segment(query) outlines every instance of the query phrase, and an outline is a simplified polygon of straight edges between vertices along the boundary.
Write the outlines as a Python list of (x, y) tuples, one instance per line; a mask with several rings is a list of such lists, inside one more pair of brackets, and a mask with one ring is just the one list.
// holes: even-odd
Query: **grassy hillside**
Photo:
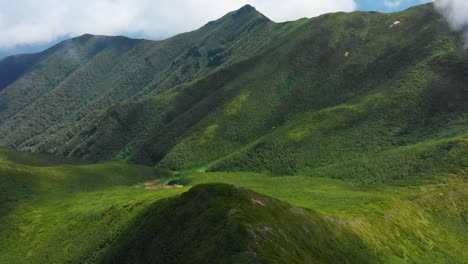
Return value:
[(202, 263), (206, 262), (251, 263), (259, 262), (264, 263), (281, 262), (314, 263), (365, 263), (376, 259), (358, 237), (348, 232), (332, 222), (316, 214), (238, 187), (216, 184), (197, 186), (178, 198), (157, 203), (150, 207), (143, 217), (123, 235), (106, 255), (103, 262), (122, 263)]
[(274, 177), (255, 173), (207, 173), (186, 171), (163, 179), (163, 173), (152, 168), (114, 162), (94, 165), (70, 165), (65, 161), (60, 165), (44, 167), (51, 157), (31, 156), (30, 160), (43, 160), (39, 165), (18, 164), (11, 161), (16, 155), (30, 155), (2, 151), (0, 178), (0, 263), (81, 263), (85, 262), (120, 263), (126, 262), (143, 263), (163, 261), (169, 263), (197, 263), (209, 261), (256, 263), (426, 263), (431, 260), (440, 263), (465, 263), (468, 259), (466, 248), (468, 228), (468, 187), (465, 176), (447, 173), (440, 173), (423, 178), (411, 178), (387, 184), (354, 184), (337, 179), (303, 176)]
[[(87, 152), (92, 152), (93, 142), (87, 142), (86, 137), (93, 136), (82, 132), (79, 142), (72, 146), (66, 145), (78, 133), (77, 129), (87, 124), (79, 121), (92, 119), (93, 124), (100, 111), (116, 103), (151, 95), (157, 95), (168, 89), (195, 79), (225, 65), (231, 64), (251, 55), (265, 41), (269, 39), (269, 26), (271, 22), (252, 8), (248, 7), (227, 15), (218, 21), (213, 22), (196, 31), (178, 36), (159, 42), (129, 39), (120, 37), (107, 37), (86, 35), (62, 43), (45, 52), (43, 59), (29, 68), (24, 74), (16, 76), (12, 83), (0, 92), (0, 101), (4, 103), (0, 115), (2, 119), (0, 126), (0, 144), (22, 150), (37, 150), (39, 144), (49, 152), (75, 156), (84, 156), (78, 149), (85, 148)], [(86, 157), (92, 160), (109, 158), (105, 157)], [(1, 61), (8, 66), (9, 58)], [(69, 130), (76, 124), (75, 130)]]
[[(430, 3), (400, 13), (388, 14), (360, 12), (328, 14), (316, 18), (278, 24), (271, 22), (249, 5), (197, 30), (161, 42), (119, 40), (132, 45), (114, 49), (125, 45), (109, 38), (114, 46), (108, 47), (53, 85), (37, 89), (30, 101), (19, 100), (21, 91), (31, 89), (26, 84), (36, 86), (40, 83), (36, 77), (42, 67), (33, 67), (0, 93), (0, 100), (10, 103), (0, 114), (4, 116), (0, 124), (1, 144), (21, 150), (44, 152), (96, 161), (116, 159), (133, 161), (178, 170), (191, 169), (263, 171), (275, 174), (310, 174), (318, 168), (412, 146), (437, 144), (438, 140), (466, 137), (468, 62), (457, 35), (451, 31)], [(91, 35), (74, 40), (89, 39), (81, 45), (84, 52), (95, 45)], [(41, 72), (41, 76), (62, 76), (57, 73), (50, 74)], [(395, 27), (388, 27), (396, 20), (403, 22)], [(59, 66), (62, 75), (65, 68)]]
[[(132, 40), (127, 38), (85, 35), (62, 43), (39, 54), (10, 57), (0, 61), (0, 145), (10, 149), (48, 153), (44, 155), (0, 149), (0, 263), (205, 263), (467, 263), (468, 225), (468, 74), (468, 58), (458, 35), (451, 30), (429, 3), (394, 14), (366, 12), (328, 14), (315, 18), (276, 24), (248, 5), (198, 29), (163, 41)], [(398, 26), (389, 27), (395, 20), (402, 21)]]
[[(223, 100), (223, 95), (237, 88), (237, 94), (200, 122), (189, 132), (165, 155), (154, 156), (153, 161), (157, 162), (163, 156), (159, 165), (175, 169), (186, 169), (204, 165), (214, 170), (225, 170), (268, 171), (275, 174), (307, 173), (315, 168), (373, 155), (389, 150), (424, 143), (431, 144), (432, 140), (466, 135), (467, 91), (467, 78), (461, 69), (466, 69), (467, 61), (454, 36), (436, 19), (437, 15), (429, 6), (422, 6), (402, 13), (388, 15), (360, 13), (327, 15), (307, 22), (300, 28), (301, 34), (292, 33), (298, 40), (286, 42), (269, 56), (262, 57), (253, 69), (240, 74), (238, 78), (224, 86), (224, 90), (211, 96), (217, 99), (205, 98), (193, 111), (198, 113), (210, 100)], [(162, 147), (167, 141), (158, 136), (147, 142), (143, 149), (143, 156), (150, 156)], [(388, 23), (398, 18), (405, 22), (398, 28), (389, 28)], [(350, 58), (343, 57), (345, 50), (350, 50)]]

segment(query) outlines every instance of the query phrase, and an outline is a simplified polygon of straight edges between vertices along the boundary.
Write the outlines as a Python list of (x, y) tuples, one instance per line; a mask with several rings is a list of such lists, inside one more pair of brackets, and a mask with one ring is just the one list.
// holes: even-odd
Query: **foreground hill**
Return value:
[[(95, 161), (122, 159), (178, 170), (197, 168), (214, 171), (254, 171), (278, 174), (301, 174), (314, 175), (346, 164), (365, 164), (370, 157), (380, 155), (384, 161), (390, 156), (397, 167), (403, 161), (395, 156), (399, 153), (430, 149), (433, 154), (448, 151), (442, 142), (452, 142), (457, 149), (467, 146), (460, 143), (467, 135), (466, 116), (468, 104), (468, 60), (461, 47), (459, 36), (451, 31), (432, 5), (428, 4), (393, 14), (369, 13), (364, 12), (327, 14), (316, 18), (278, 24), (272, 22), (249, 5), (195, 31), (158, 42), (86, 35), (63, 43), (41, 54), (13, 57), (0, 61), (0, 67), (15, 69), (13, 73), (1, 75), (0, 144), (20, 150), (45, 152)], [(367, 164), (373, 179), (405, 177), (414, 171), (429, 172), (434, 158), (427, 161), (416, 159), (404, 175), (390, 175), (373, 165)], [(397, 19), (401, 24), (389, 27)]]
[(42, 53), (9, 57), (0, 61), (0, 145), (12, 149), (53, 154), (47, 156), (0, 149), (0, 263), (158, 263), (231, 262), (266, 263), (467, 263), (468, 225), (468, 127), (466, 122), (468, 106), (468, 60), (460, 39), (429, 4), (392, 14), (362, 12), (328, 14), (316, 18), (276, 24), (248, 5), (195, 31), (157, 42), (124, 38), (86, 35), (66, 41)]
[(465, 178), (455, 174), (443, 173), (419, 179), (397, 181), (393, 185), (375, 184), (371, 185), (353, 184), (340, 180), (303, 176), (274, 177), (255, 173), (207, 173), (185, 172), (164, 178), (161, 170), (117, 162), (77, 165), (77, 161), (0, 150), (0, 263), (203, 263), (208, 262), (243, 263), (466, 263), (468, 259), (466, 248), (468, 241), (468, 186)]
[(358, 237), (332, 221), (316, 214), (238, 187), (216, 184), (199, 185), (180, 197), (157, 203), (151, 206), (141, 219), (120, 236), (115, 245), (103, 258), (103, 262), (118, 263), (205, 263), (209, 262), (222, 263), (270, 263), (274, 262), (289, 263), (365, 263), (376, 259), (371, 252)]

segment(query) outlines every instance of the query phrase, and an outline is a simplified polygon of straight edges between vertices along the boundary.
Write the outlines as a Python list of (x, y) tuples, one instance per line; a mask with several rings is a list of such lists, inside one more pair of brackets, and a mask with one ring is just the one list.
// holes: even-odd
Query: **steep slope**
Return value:
[[(99, 94), (99, 90), (94, 88), (92, 78), (105, 75), (105, 68), (115, 63), (116, 59), (142, 41), (119, 37), (107, 37), (84, 35), (84, 36), (66, 41), (38, 55), (40, 59), (32, 65), (28, 65), (28, 70), (24, 69), (24, 74), (19, 76), (0, 92), (0, 101), (4, 103), (1, 113), (0, 130), (3, 145), (17, 146), (19, 142), (30, 138), (54, 125), (59, 125), (63, 119), (73, 114), (76, 106), (80, 107), (89, 104), (90, 99)], [(14, 56), (1, 61), (16, 61)], [(35, 55), (24, 55), (28, 57)]]
[[(209, 96), (205, 96), (169, 126), (176, 126), (170, 131), (181, 131), (185, 133), (176, 140), (175, 147), (166, 147), (172, 141), (157, 132), (155, 137), (146, 143), (134, 159), (178, 170), (203, 166), (212, 167), (212, 170), (228, 170), (267, 171), (278, 174), (304, 173), (313, 175), (312, 169), (357, 158), (371, 157), (383, 151), (437, 139), (463, 136), (467, 133), (466, 119), (468, 95), (468, 81), (465, 73), (468, 63), (456, 35), (451, 33), (430, 4), (396, 14), (385, 15), (373, 13), (334, 14), (307, 21), (298, 22), (297, 31), (285, 36), (288, 40), (257, 58), (251, 67), (241, 66), (234, 80), (229, 80)], [(216, 102), (216, 108), (188, 131), (185, 125), (207, 109), (213, 109), (212, 102)], [(403, 21), (400, 27), (392, 28), (388, 26), (397, 19)], [(195, 86), (194, 91), (206, 91), (200, 87)], [(351, 57), (344, 57), (345, 51), (350, 51)], [(219, 101), (227, 102), (220, 106)]]
[[(116, 59), (112, 69), (102, 68), (106, 73), (84, 78), (92, 83), (87, 89), (78, 78), (69, 81), (82, 89), (96, 91), (103, 88), (103, 93), (85, 93), (81, 104), (77, 104), (76, 95), (68, 96), (65, 104), (57, 103), (51, 93), (38, 101), (35, 107), (28, 107), (4, 121), (0, 126), (3, 144), (25, 150), (45, 152), (100, 161), (117, 158), (178, 170), (195, 168), (216, 171), (254, 171), (278, 174), (300, 174), (313, 175), (327, 171), (326, 176), (337, 177), (336, 171), (326, 169), (339, 167), (343, 162), (361, 164), (380, 155), (382, 161), (389, 155), (398, 164), (407, 157), (405, 150), (429, 149), (433, 157), (451, 150), (444, 142), (453, 146), (457, 153), (449, 163), (460, 169), (457, 174), (464, 174), (462, 157), (466, 151), (466, 119), (468, 95), (468, 61), (458, 35), (451, 31), (430, 3), (400, 13), (388, 14), (362, 12), (329, 14), (314, 18), (279, 24), (270, 21), (251, 7), (247, 6), (205, 26), (199, 30), (159, 42), (144, 41)], [(427, 174), (434, 159), (419, 158), (400, 177), (417, 174)], [(376, 166), (371, 166), (367, 181), (391, 180), (395, 176), (383, 175)], [(67, 105), (55, 111), (48, 109), (41, 114), (40, 106)], [(17, 90), (12, 84), (0, 93), (0, 98)], [(79, 91), (72, 86), (61, 85), (64, 91)], [(402, 21), (399, 25), (390, 27), (395, 20)], [(95, 62), (101, 64), (107, 55)]]
[[(246, 7), (207, 25), (199, 30), (159, 42), (109, 38), (88, 35), (60, 44), (44, 55), (43, 63), (33, 65), (0, 93), (0, 101), (4, 102), (4, 109), (0, 114), (2, 118), (0, 133), (2, 139), (1, 144), (28, 150), (65, 128), (74, 124), (87, 115), (95, 115), (93, 111), (106, 108), (115, 103), (149, 94), (158, 94), (167, 89), (189, 81), (224, 65), (228, 65), (249, 55), (261, 46), (260, 40), (268, 38), (269, 20), (250, 7)], [(1, 62), (8, 64), (9, 58)]]
[[(9, 85), (26, 72), (29, 68), (33, 67), (36, 62), (40, 59), (42, 54), (31, 54), (29, 55), (21, 55), (11, 56), (7, 58), (0, 60), (0, 91)], [(6, 106), (4, 104), (0, 109), (2, 109)]]
[[(159, 42), (87, 35), (67, 41), (39, 54), (10, 57), (0, 61), (0, 145), (23, 150), (45, 152), (61, 156), (84, 158), (89, 161), (126, 160), (91, 164), (84, 160), (0, 150), (0, 263), (132, 263), (136, 262), (193, 263), (205, 262), (256, 263), (468, 263), (468, 223), (468, 124), (468, 59), (459, 38), (429, 4), (392, 14), (358, 12), (349, 14), (339, 13), (280, 24), (273, 23), (249, 5), (205, 26), (199, 30)], [(389, 27), (395, 20), (402, 21), (398, 26)], [(152, 167), (129, 164), (144, 163)]]

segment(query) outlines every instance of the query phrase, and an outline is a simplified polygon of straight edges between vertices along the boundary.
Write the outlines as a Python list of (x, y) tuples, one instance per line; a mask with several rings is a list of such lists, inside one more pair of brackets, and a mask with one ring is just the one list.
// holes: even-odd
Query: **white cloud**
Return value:
[(22, 44), (31, 44), (49, 42), (64, 36), (75, 36), (87, 33), (108, 35), (127, 34), (134, 35), (138, 34), (150, 38), (160, 38), (195, 29), (210, 21), (218, 18), (230, 11), (237, 9), (246, 4), (250, 4), (275, 21), (280, 22), (288, 20), (293, 20), (303, 17), (313, 17), (324, 13), (338, 11), (353, 11), (356, 7), (354, 0), (228, 0), (86, 0), (0, 0), (0, 48), (10, 48)]
[(454, 31), (460, 31), (464, 34), (465, 40), (465, 47), (468, 48), (468, 0), (438, 0), (434, 2), (436, 9), (440, 11), (445, 17)]
[(390, 9), (396, 9), (398, 8), (402, 5), (403, 1), (404, 0), (385, 0), (384, 3), (385, 7), (389, 8)]

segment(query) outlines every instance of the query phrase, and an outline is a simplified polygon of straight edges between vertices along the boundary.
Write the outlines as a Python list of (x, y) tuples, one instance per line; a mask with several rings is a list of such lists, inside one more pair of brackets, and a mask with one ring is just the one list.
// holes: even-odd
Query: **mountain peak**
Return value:
[(269, 20), (269, 19), (252, 6), (250, 5), (245, 5), (239, 9), (230, 13), (225, 16), (227, 17), (231, 17), (237, 20), (243, 20), (241, 21), (248, 20), (254, 18), (259, 18), (270, 21)]
[(206, 26), (210, 27), (216, 25), (220, 25), (226, 23), (231, 23), (234, 19), (235, 23), (242, 24), (250, 22), (248, 21), (256, 20), (260, 20), (263, 22), (270, 22), (272, 21), (258, 11), (252, 6), (247, 4), (239, 9), (231, 12), (220, 18), (220, 19), (209, 22)]
[(259, 12), (254, 8), (256, 7), (254, 7), (249, 4), (245, 5), (236, 11), (239, 12)]
[(237, 18), (245, 16), (252, 16), (250, 17), (256, 16), (266, 18), (263, 14), (259, 12), (256, 8), (248, 4), (246, 5), (245, 5), (236, 11), (234, 11), (230, 14)]

